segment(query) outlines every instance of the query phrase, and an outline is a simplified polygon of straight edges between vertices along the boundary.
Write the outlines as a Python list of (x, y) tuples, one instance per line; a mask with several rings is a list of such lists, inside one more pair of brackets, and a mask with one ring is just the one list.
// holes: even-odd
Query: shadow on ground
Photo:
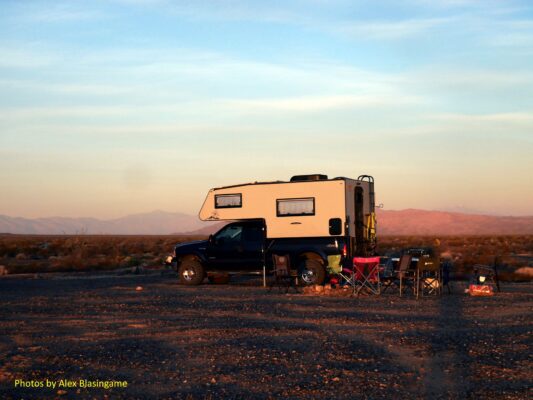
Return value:
[[(226, 285), (208, 285), (192, 288), (178, 286), (173, 277), (139, 276), (102, 279), (0, 279), (0, 297), (2, 302), (0, 334), (0, 394), (2, 398), (44, 398), (57, 396), (57, 389), (14, 387), (14, 379), (32, 380), (89, 379), (128, 381), (128, 388), (100, 389), (65, 389), (65, 398), (149, 398), (215, 399), (220, 398), (305, 398), (315, 399), (344, 398), (446, 399), (489, 398), (523, 399), (530, 395), (532, 362), (530, 355), (532, 284), (509, 285), (493, 298), (470, 298), (459, 292), (437, 298), (400, 298), (392, 293), (379, 297), (341, 298), (268, 293), (262, 288), (249, 282)], [(134, 290), (141, 284), (143, 291)]]

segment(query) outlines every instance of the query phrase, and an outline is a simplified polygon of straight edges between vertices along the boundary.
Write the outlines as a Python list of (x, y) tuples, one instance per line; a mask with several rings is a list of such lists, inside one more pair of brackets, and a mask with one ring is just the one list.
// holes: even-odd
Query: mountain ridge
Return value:
[[(221, 222), (202, 222), (195, 216), (179, 212), (156, 211), (134, 214), (107, 220), (87, 217), (81, 218), (64, 217), (28, 218), (0, 215), (0, 232), (15, 234), (129, 234), (185, 234), (208, 235), (221, 227)], [(411, 209), (400, 210), (387, 210), (377, 209), (378, 235), (427, 235), (520, 234), (533, 234), (533, 216), (500, 216), (443, 211)]]

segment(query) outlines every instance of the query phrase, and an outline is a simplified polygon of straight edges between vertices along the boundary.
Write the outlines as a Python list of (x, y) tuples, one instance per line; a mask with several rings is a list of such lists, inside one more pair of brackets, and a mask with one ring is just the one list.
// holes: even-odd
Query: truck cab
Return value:
[(253, 220), (249, 221), (240, 221), (227, 224), (214, 234), (210, 235), (207, 240), (176, 244), (172, 261), (176, 261), (182, 284), (200, 284), (207, 272), (221, 272), (230, 273), (262, 270), (264, 264), (265, 228), (264, 220)]

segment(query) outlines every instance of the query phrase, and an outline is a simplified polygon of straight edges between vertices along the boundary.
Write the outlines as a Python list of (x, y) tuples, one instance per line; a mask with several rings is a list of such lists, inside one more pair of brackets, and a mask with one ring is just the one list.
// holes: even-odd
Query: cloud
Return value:
[(260, 112), (284, 111), (291, 112), (312, 112), (342, 109), (365, 108), (388, 106), (392, 105), (397, 106), (408, 104), (417, 104), (420, 100), (415, 97), (407, 96), (400, 98), (393, 96), (365, 95), (324, 95), (322, 96), (307, 96), (283, 98), (242, 99), (229, 99), (220, 101), (221, 105), (240, 112), (251, 112), (255, 113)]
[(36, 121), (44, 119), (85, 118), (115, 117), (120, 118), (127, 116), (135, 119), (139, 116), (150, 119), (159, 118), (163, 115), (171, 115), (175, 118), (188, 116), (194, 118), (207, 113), (213, 118), (228, 116), (228, 112), (243, 114), (249, 114), (281, 112), (302, 113), (349, 109), (360, 109), (386, 107), (397, 107), (420, 104), (424, 101), (420, 97), (404, 95), (402, 96), (382, 94), (367, 94), (365, 95), (313, 95), (305, 96), (245, 99), (241, 98), (223, 98), (211, 100), (201, 99), (185, 100), (181, 102), (144, 105), (119, 105), (99, 106), (95, 105), (44, 107), (5, 107), (0, 110), (0, 121), (26, 124), (31, 121)]
[(415, 70), (408, 72), (403, 75), (405, 80), (404, 84), (416, 87), (442, 88), (447, 90), (452, 89), (468, 90), (477, 89), (483, 91), (495, 89), (505, 89), (518, 88), (530, 85), (533, 80), (533, 72), (526, 69), (518, 68), (511, 73), (507, 70), (502, 70), (488, 66), (485, 68), (474, 68), (462, 67), (451, 65), (433, 65), (433, 66)]
[(56, 106), (58, 107), (49, 106), (47, 107), (3, 107), (0, 111), (0, 120), (18, 120), (22, 122), (30, 120), (45, 118), (65, 118), (80, 117), (85, 118), (111, 116), (118, 116), (138, 113), (144, 107), (124, 106)]
[(489, 40), (489, 44), (500, 47), (521, 47), (529, 49), (529, 53), (530, 55), (533, 51), (531, 51), (531, 47), (533, 47), (533, 35), (526, 33), (505, 33), (493, 38)]
[(428, 18), (424, 19), (414, 19), (395, 21), (353, 21), (336, 26), (335, 30), (350, 37), (355, 38), (385, 40), (403, 39), (409, 37), (416, 36), (453, 21), (453, 18)]
[[(311, 61), (301, 60), (296, 62), (289, 60), (268, 62), (230, 56), (222, 53), (200, 49), (159, 47), (161, 48), (124, 48), (116, 50), (105, 50), (87, 51), (77, 57), (67, 57), (48, 51), (23, 53), (24, 57), (15, 58), (16, 52), (7, 52), (13, 65), (28, 64), (28, 68), (39, 69), (38, 65), (48, 66), (55, 65), (65, 72), (60, 78), (54, 71), (54, 81), (38, 81), (30, 74), (19, 74), (16, 79), (1, 79), (0, 85), (6, 88), (29, 90), (44, 94), (52, 93), (70, 95), (106, 96), (111, 95), (134, 94), (140, 102), (156, 102), (167, 101), (180, 102), (207, 97), (212, 98), (267, 96), (278, 97), (309, 95), (344, 95), (348, 96), (368, 94), (385, 95), (399, 94), (397, 88), (402, 78), (396, 74), (389, 74), (356, 68), (350, 65), (316, 59)], [(128, 102), (135, 97), (128, 96), (124, 100)]]
[[(18, 6), (17, 20), (21, 21), (45, 23), (75, 22), (87, 20), (101, 19), (110, 17), (110, 15), (103, 12), (103, 11), (88, 7), (76, 7), (75, 3), (47, 2), (44, 7), (38, 4), (22, 3)], [(89, 2), (84, 5), (90, 4)]]
[(30, 42), (23, 43), (0, 44), (0, 67), (9, 68), (38, 69), (37, 68), (47, 67), (56, 64), (59, 58), (55, 53), (45, 50), (42, 43)]
[(525, 125), (533, 127), (533, 110), (530, 112), (516, 112), (502, 113), (480, 114), (443, 113), (436, 115), (432, 115), (431, 118), (439, 120), (461, 124), (468, 123), (485, 123), (489, 124), (496, 123), (501, 123), (517, 125)]
[(133, 92), (136, 88), (124, 85), (101, 84), (63, 83), (45, 83), (28, 80), (29, 81), (19, 80), (4, 80), (0, 80), (0, 87), (18, 90), (22, 90), (41, 91), (47, 93), (54, 93), (70, 95), (94, 95), (105, 96), (126, 94)]

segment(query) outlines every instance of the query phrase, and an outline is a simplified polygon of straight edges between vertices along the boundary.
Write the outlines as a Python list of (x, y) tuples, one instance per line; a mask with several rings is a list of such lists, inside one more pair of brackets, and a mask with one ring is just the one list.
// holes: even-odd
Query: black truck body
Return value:
[[(266, 228), (264, 220), (249, 220), (230, 223), (206, 240), (184, 243), (176, 245), (172, 261), (176, 263), (179, 271), (182, 265), (190, 265), (187, 261), (195, 260), (200, 263), (205, 273), (241, 273), (262, 271), (264, 266), (268, 271), (272, 269), (272, 254), (288, 255), (292, 269), (296, 270), (303, 284), (323, 283), (325, 276), (329, 255), (346, 255), (348, 244), (345, 236), (327, 237), (267, 239), (266, 234)], [(182, 269), (180, 274), (181, 280), (186, 284), (197, 280), (192, 278), (195, 271), (190, 270), (184, 278)]]

